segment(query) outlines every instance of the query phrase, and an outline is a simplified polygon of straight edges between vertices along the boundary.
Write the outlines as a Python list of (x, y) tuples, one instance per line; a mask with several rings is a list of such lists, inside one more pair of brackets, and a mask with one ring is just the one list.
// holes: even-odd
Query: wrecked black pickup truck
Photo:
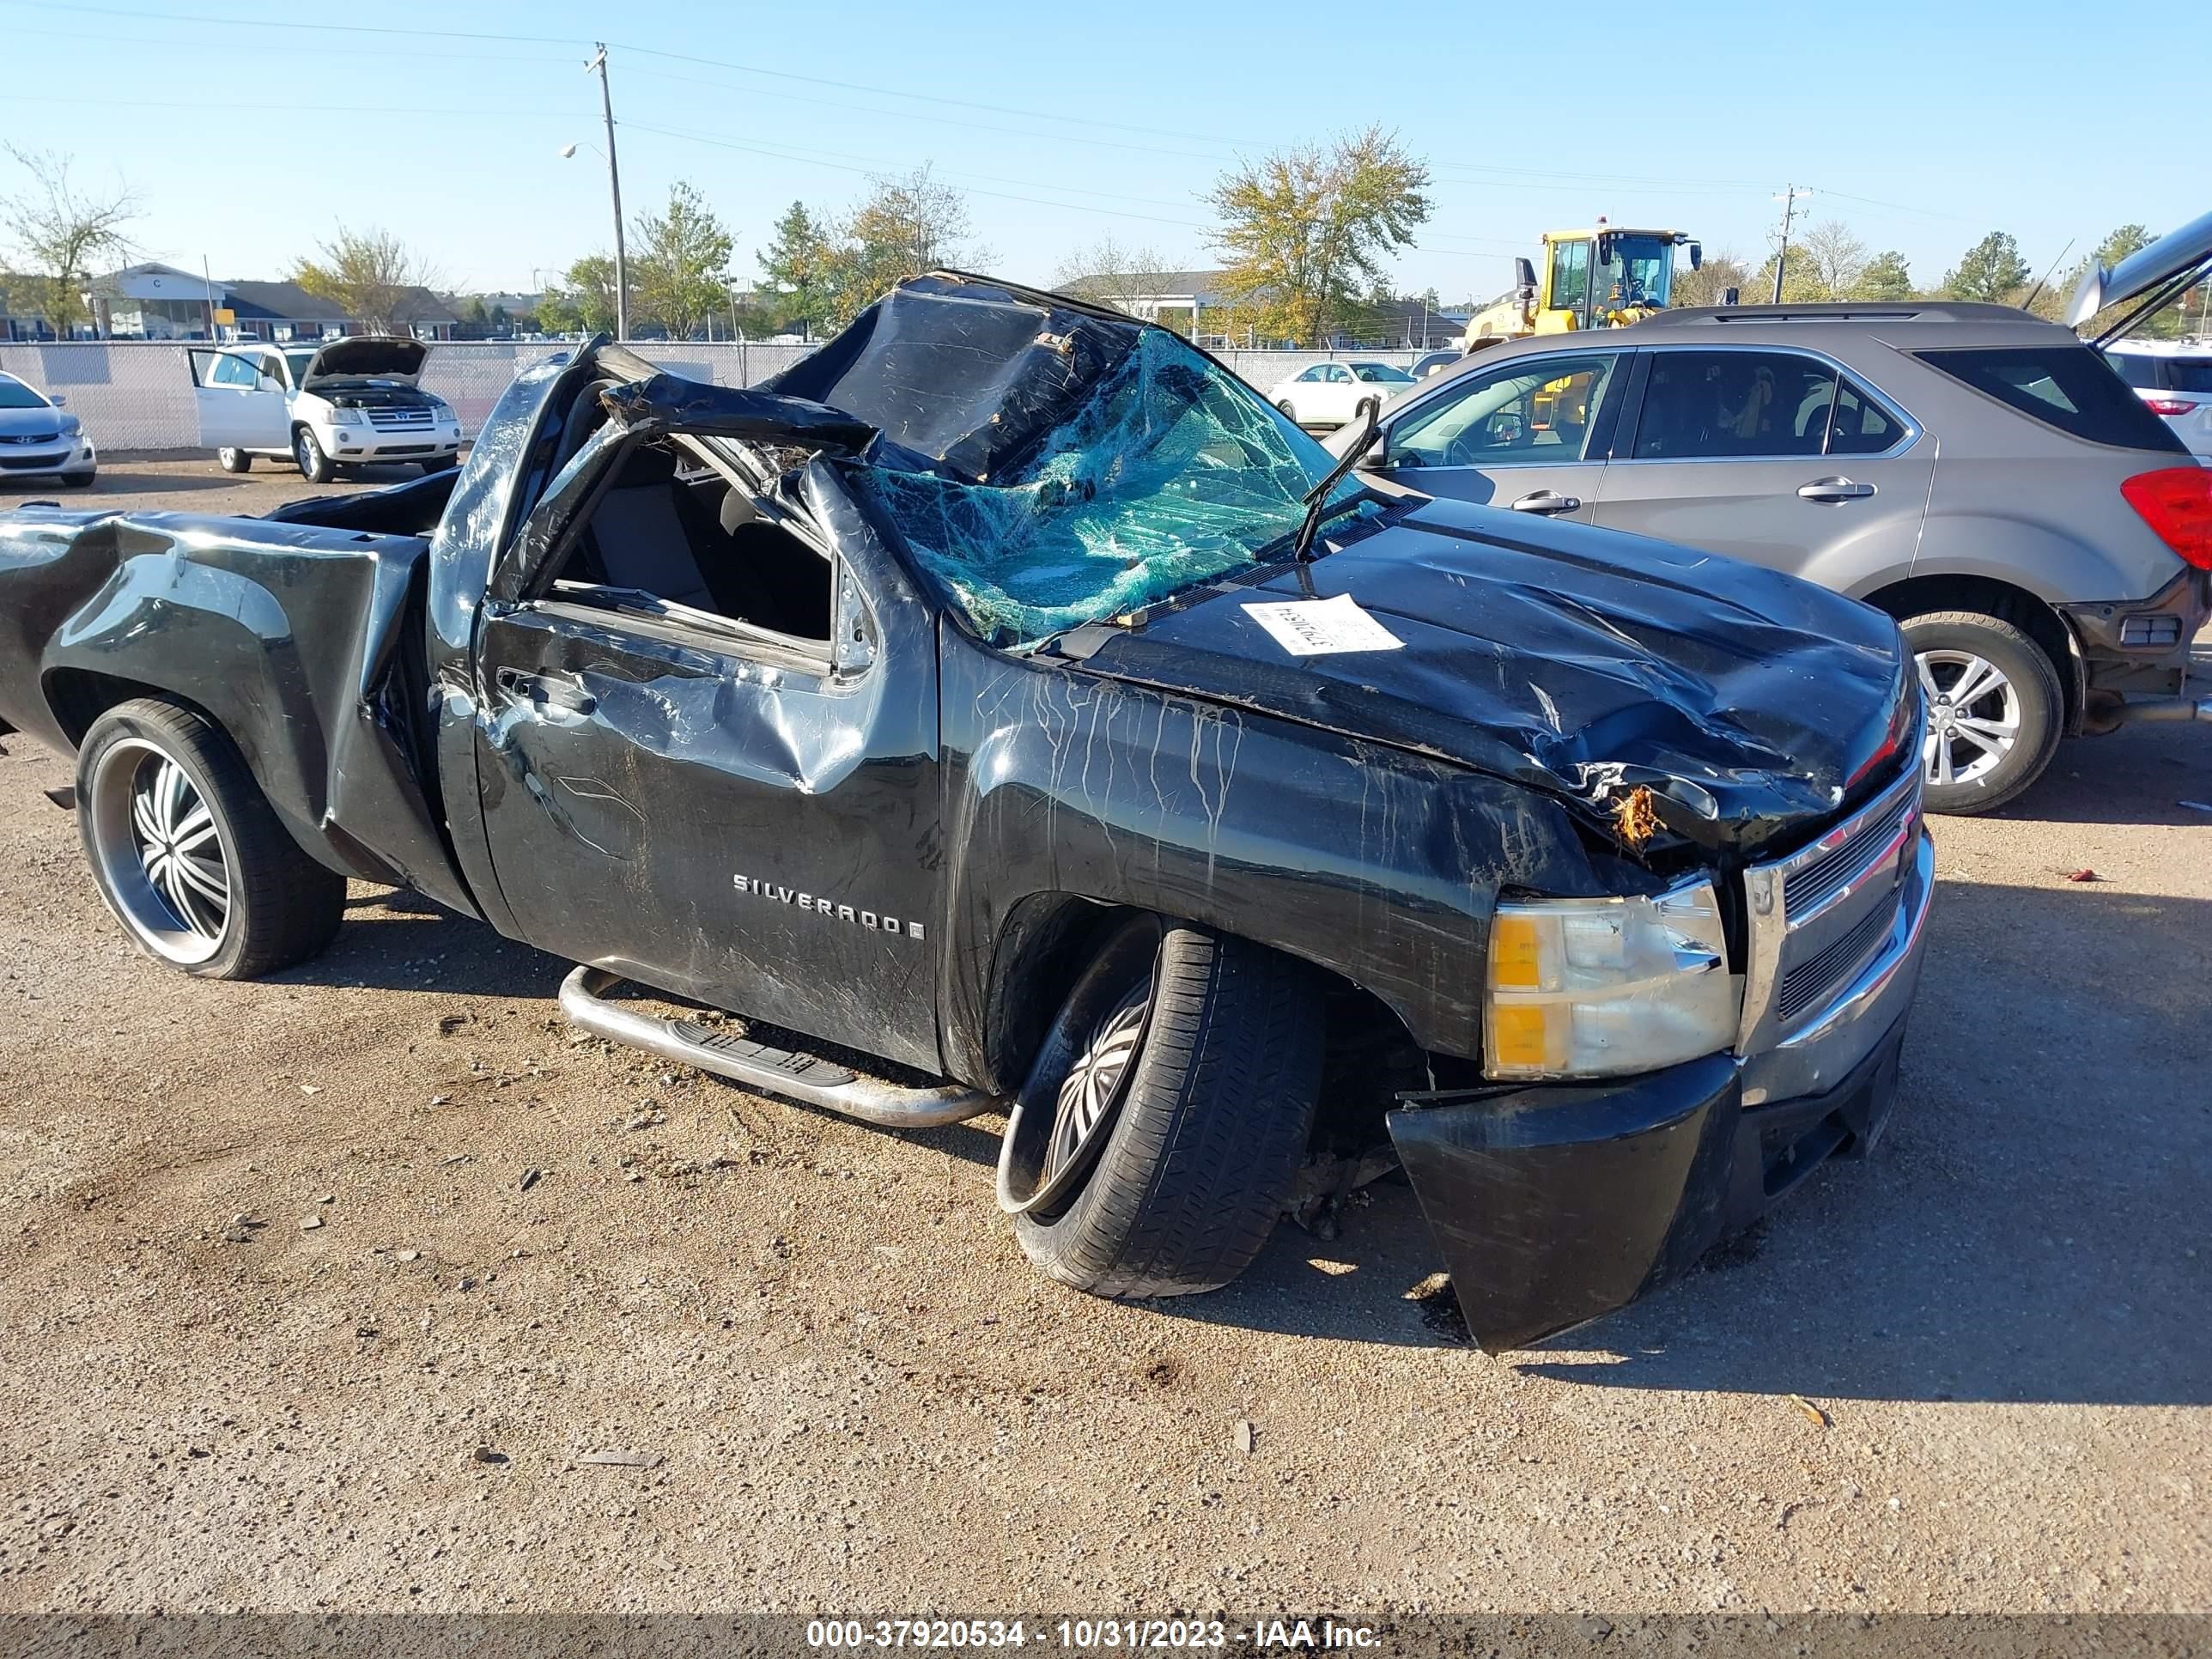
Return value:
[[(1370, 492), (1228, 371), (1170, 332), (1058, 296), (945, 272), (908, 282), (776, 380), (744, 391), (690, 383), (599, 342), (526, 370), (504, 396), (461, 471), (245, 519), (24, 507), (0, 520), (0, 720), (79, 757), (76, 811), (99, 889), (139, 945), (182, 972), (241, 978), (302, 961), (331, 939), (348, 878), (404, 885), (578, 964), (560, 1000), (578, 1025), (784, 1097), (893, 1127), (1006, 1114), (997, 1192), (1028, 1255), (1053, 1277), (1098, 1295), (1145, 1297), (1218, 1288), (1255, 1258), (1305, 1164), (1330, 1052), (1385, 1054), (1387, 1127), (1483, 1346), (1517, 1346), (1623, 1306), (1838, 1152), (1870, 1145), (1889, 1111), (1932, 884), (1919, 801), (1920, 697), (1895, 625), (1872, 610), (1771, 572), (1601, 530)], [(622, 981), (740, 1018), (672, 1017), (616, 990)]]

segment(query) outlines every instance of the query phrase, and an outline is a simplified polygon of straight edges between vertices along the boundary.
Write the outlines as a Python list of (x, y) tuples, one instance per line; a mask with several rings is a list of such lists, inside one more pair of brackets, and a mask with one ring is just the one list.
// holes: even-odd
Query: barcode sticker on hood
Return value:
[(1403, 642), (1359, 606), (1351, 595), (1346, 594), (1329, 599), (1246, 604), (1242, 608), (1291, 654), (1298, 657), (1402, 648)]

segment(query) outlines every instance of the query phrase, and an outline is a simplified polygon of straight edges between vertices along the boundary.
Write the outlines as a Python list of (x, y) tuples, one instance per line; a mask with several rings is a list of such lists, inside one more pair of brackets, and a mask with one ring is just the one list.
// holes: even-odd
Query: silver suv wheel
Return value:
[(1923, 753), (1925, 782), (1932, 786), (1972, 782), (1996, 770), (2009, 757), (2021, 735), (2021, 694), (2003, 672), (1985, 659), (1966, 650), (1924, 650), (1917, 655), (1918, 673), (1929, 714)]

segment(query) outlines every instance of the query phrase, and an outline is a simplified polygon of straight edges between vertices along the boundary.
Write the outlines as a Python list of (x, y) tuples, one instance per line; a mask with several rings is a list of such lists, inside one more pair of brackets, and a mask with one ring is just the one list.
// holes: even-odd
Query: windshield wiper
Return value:
[(1302, 564), (1312, 561), (1312, 545), (1322, 523), (1328, 514), (1327, 505), (1329, 495), (1373, 445), (1380, 432), (1379, 416), (1375, 408), (1369, 408), (1367, 426), (1329, 472), (1302, 497), (1307, 511), (1291, 550), (1292, 562)]

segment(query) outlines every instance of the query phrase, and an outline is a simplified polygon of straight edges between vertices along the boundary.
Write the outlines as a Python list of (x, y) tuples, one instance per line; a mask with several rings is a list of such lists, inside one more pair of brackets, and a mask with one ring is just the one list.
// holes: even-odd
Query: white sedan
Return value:
[(1277, 384), (1267, 395), (1277, 409), (1300, 426), (1337, 427), (1363, 417), (1370, 405), (1377, 410), (1403, 391), (1417, 384), (1415, 376), (1384, 362), (1357, 360), (1318, 363)]

